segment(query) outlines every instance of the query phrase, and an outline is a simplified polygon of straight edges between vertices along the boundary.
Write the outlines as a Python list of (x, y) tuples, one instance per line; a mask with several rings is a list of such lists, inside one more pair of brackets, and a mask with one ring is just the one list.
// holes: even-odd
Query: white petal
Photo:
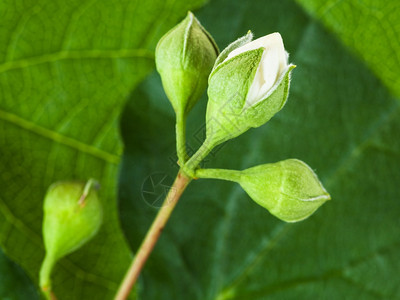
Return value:
[(224, 60), (227, 60), (232, 58), (240, 54), (245, 52), (263, 47), (265, 47), (264, 44), (264, 39), (268, 37), (269, 36), (264, 36), (248, 43), (236, 49), (229, 53), (228, 57)]
[(262, 100), (268, 92), (274, 85), (281, 75), (286, 69), (288, 65), (288, 55), (284, 48), (284, 45), (280, 34), (276, 32), (257, 39), (234, 50), (229, 54), (226, 60), (230, 59), (242, 53), (259, 48), (264, 48), (265, 50), (261, 59), (260, 63), (256, 72), (254, 80), (248, 92), (246, 100), (246, 106), (251, 106)]

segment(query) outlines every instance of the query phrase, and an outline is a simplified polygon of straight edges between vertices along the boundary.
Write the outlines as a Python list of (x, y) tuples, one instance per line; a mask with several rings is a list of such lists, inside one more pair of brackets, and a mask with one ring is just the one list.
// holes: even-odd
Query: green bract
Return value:
[(43, 236), (46, 252), (46, 256), (41, 268), (40, 275), (40, 284), (43, 290), (50, 289), (50, 274), (53, 267), (57, 260), (79, 248), (97, 233), (102, 222), (103, 213), (101, 204), (96, 191), (92, 188), (93, 180), (90, 180), (87, 184), (79, 182), (60, 182), (50, 186), (45, 197), (44, 204)]
[(286, 222), (295, 222), (300, 221), (308, 217), (331, 197), (324, 188), (314, 172), (308, 165), (301, 161), (296, 159), (289, 159), (275, 163), (262, 165), (247, 169), (242, 171), (239, 182), (242, 187), (255, 202), (269, 210), (271, 214)]
[(190, 11), (186, 18), (163, 36), (158, 43), (156, 50), (156, 66), (161, 78), (164, 89), (174, 109), (177, 114), (187, 114), (199, 99), (207, 86), (207, 80), (219, 52), (218, 48), (210, 34), (205, 30)]

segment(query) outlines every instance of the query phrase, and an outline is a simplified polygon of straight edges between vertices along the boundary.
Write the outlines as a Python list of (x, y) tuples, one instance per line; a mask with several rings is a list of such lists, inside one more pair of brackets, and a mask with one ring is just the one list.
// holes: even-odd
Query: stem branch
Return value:
[(186, 163), (183, 167), (183, 169), (186, 173), (187, 174), (192, 177), (195, 177), (195, 170), (200, 163), (212, 150), (215, 146), (214, 144), (210, 143), (210, 141), (206, 139), (199, 149), (197, 151)]
[(165, 199), (161, 208), (153, 222), (134, 259), (122, 282), (115, 298), (115, 300), (126, 300), (138, 277), (146, 261), (154, 247), (174, 208), (185, 189), (192, 179), (186, 176), (180, 171), (175, 179), (174, 183)]
[(198, 178), (207, 178), (218, 179), (236, 182), (239, 182), (240, 178), (241, 178), (242, 172), (237, 170), (221, 169), (197, 169), (195, 172), (195, 176)]

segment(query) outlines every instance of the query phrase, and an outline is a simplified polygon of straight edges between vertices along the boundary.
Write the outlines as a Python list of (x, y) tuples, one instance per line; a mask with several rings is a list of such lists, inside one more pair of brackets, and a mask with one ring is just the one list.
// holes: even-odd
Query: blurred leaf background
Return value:
[[(400, 282), (398, 278), (400, 241), (400, 193), (397, 186), (400, 180), (400, 81), (400, 5), (395, 1), (352, 0), (336, 1), (303, 0), (239, 1), (216, 0), (205, 3), (201, 1), (3, 1), (0, 5), (0, 242), (0, 296), (4, 299), (37, 299), (37, 273), (44, 254), (41, 237), (42, 201), (47, 187), (56, 180), (97, 178), (101, 181), (103, 201), (107, 211), (106, 222), (98, 236), (80, 250), (61, 261), (54, 272), (54, 289), (59, 299), (111, 299), (133, 255), (157, 211), (157, 205), (144, 196), (143, 191), (152, 189), (148, 179), (164, 179), (154, 192), (162, 194), (177, 172), (174, 144), (174, 116), (162, 89), (159, 77), (154, 71), (154, 48), (159, 38), (191, 9), (213, 36), (221, 49), (251, 28), (257, 37), (276, 31), (281, 33), (292, 62), (299, 66), (294, 70), (289, 100), (284, 109), (267, 124), (225, 144), (207, 158), (205, 166), (243, 169), (262, 163), (273, 162), (291, 157), (302, 159), (315, 169), (333, 199), (303, 223), (286, 224), (274, 218), (250, 200), (240, 187), (232, 183), (199, 179), (191, 184), (178, 205), (139, 281), (137, 296), (143, 299), (400, 299)], [(204, 136), (204, 119), (206, 96), (189, 115), (188, 146), (194, 152)]]

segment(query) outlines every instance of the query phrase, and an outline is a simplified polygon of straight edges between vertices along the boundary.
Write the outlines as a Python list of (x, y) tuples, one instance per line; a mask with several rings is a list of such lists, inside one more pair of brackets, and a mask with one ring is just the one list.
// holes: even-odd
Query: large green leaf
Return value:
[[(397, 184), (400, 180), (400, 101), (394, 99), (361, 59), (357, 58), (293, 2), (284, 0), (262, 1), (239, 1), (215, 0), (196, 15), (213, 35), (221, 48), (250, 29), (258, 36), (275, 31), (281, 32), (292, 62), (298, 66), (293, 73), (291, 92), (286, 107), (266, 125), (251, 131), (227, 143), (208, 157), (205, 166), (243, 169), (259, 164), (290, 158), (302, 159), (314, 168), (333, 198), (310, 218), (300, 223), (287, 224), (274, 218), (265, 210), (251, 201), (237, 184), (207, 180), (194, 181), (184, 193), (145, 268), (139, 291), (144, 299), (394, 299), (400, 298), (400, 280), (397, 274), (400, 267), (399, 253), (400, 193)], [(120, 178), (120, 210), (123, 226), (132, 249), (137, 249), (155, 214), (159, 203), (157, 195), (163, 195), (177, 171), (174, 147), (174, 116), (162, 90), (158, 75), (153, 73), (132, 95), (122, 119), (122, 131), (126, 147)], [(189, 115), (188, 147), (196, 150), (203, 135), (206, 98)]]
[[(37, 283), (40, 264), (44, 256), (41, 234), (42, 203), (47, 187), (55, 181), (73, 179), (86, 180), (91, 177), (98, 179), (102, 186), (100, 196), (103, 202), (105, 214), (104, 223), (99, 234), (79, 251), (63, 259), (54, 271), (54, 290), (59, 299), (111, 299), (131, 259), (131, 255), (120, 230), (116, 207), (116, 179), (121, 145), (118, 133), (118, 121), (121, 109), (130, 91), (154, 67), (153, 52), (156, 43), (162, 34), (186, 14), (187, 9), (198, 7), (203, 0), (189, 2), (181, 1), (70, 1), (22, 1), (2, 1), (0, 5), (0, 188), (0, 243), (6, 254), (24, 268), (33, 281)], [(0, 285), (7, 285), (6, 280), (1, 280)]]
[(400, 9), (398, 1), (392, 0), (365, 0), (361, 1), (357, 0), (340, 1), (334, 0), (329, 1), (323, 0), (295, 0), (299, 3), (313, 16), (314, 16), (335, 33), (340, 40), (362, 58), (375, 74), (379, 78), (384, 82), (394, 94), (400, 97), (400, 29), (399, 23), (400, 17)]

